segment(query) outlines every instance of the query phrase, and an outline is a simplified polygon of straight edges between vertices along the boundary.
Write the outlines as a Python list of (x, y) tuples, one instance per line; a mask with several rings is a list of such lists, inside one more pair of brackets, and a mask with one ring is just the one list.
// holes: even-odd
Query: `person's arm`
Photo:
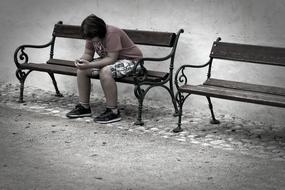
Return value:
[(98, 59), (91, 62), (91, 66), (92, 65), (96, 68), (100, 69), (108, 65), (114, 64), (117, 60), (118, 58), (119, 52), (108, 52), (106, 57), (102, 58), (103, 59)]
[(100, 69), (108, 65), (114, 64), (118, 58), (119, 52), (108, 52), (106, 57), (102, 58), (103, 59), (98, 59), (91, 62), (87, 61), (89, 60), (84, 59), (80, 60), (83, 62), (79, 63), (79, 61), (78, 59), (75, 63), (75, 66), (79, 69), (85, 69), (96, 68)]
[(80, 60), (92, 61), (95, 53), (94, 54), (94, 50), (90, 49), (85, 47), (84, 53), (83, 54), (80, 58)]
[(94, 56), (95, 52), (93, 45), (91, 41), (86, 40), (85, 45), (85, 47), (83, 55), (78, 59), (76, 59), (74, 63), (77, 68), (77, 64), (81, 61), (88, 62), (92, 61)]

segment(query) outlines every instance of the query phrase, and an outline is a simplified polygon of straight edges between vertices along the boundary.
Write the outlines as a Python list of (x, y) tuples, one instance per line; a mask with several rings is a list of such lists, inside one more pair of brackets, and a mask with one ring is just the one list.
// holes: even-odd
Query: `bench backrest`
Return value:
[(261, 46), (242, 44), (231, 43), (221, 42), (218, 40), (213, 43), (212, 49), (210, 54), (210, 58), (224, 59), (229, 60), (247, 62), (263, 64), (281, 66), (285, 66), (285, 48), (270, 47), (266, 46)]
[[(163, 32), (150, 31), (134, 30), (128, 30), (124, 29), (124, 30), (133, 41), (135, 44), (146, 45), (157, 46), (168, 47), (172, 47), (175, 45), (176, 35), (175, 33)], [(58, 23), (60, 24), (56, 24), (54, 28), (53, 35), (55, 37), (71, 38), (78, 39), (83, 39), (82, 32), (81, 34), (80, 26), (74, 25), (68, 25), (62, 24)]]

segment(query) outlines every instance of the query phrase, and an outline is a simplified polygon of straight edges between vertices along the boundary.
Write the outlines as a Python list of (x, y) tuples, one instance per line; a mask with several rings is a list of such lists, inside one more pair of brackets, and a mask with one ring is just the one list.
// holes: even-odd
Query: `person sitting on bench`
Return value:
[[(93, 14), (84, 19), (81, 25), (82, 34), (86, 40), (84, 53), (80, 59), (75, 60), (75, 65), (77, 68), (77, 83), (79, 95), (79, 102), (72, 111), (69, 112), (65, 115), (69, 118), (90, 117), (92, 113), (89, 105), (90, 97), (90, 91), (91, 85), (90, 76), (99, 75), (100, 77), (100, 81), (106, 100), (106, 110), (98, 116), (94, 118), (94, 121), (98, 123), (109, 123), (119, 121), (121, 120), (120, 113), (118, 109), (117, 85), (115, 79), (127, 76), (132, 73), (135, 64), (138, 59), (142, 58), (142, 52), (133, 42), (123, 30), (117, 27), (107, 24), (100, 18)], [(99, 56), (99, 58), (94, 59), (95, 51)]]

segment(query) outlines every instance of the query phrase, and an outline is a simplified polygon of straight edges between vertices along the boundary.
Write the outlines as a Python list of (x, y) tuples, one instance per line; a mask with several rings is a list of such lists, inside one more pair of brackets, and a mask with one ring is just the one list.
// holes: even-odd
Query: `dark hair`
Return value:
[(102, 39), (105, 37), (107, 31), (105, 22), (104, 21), (104, 20), (100, 18), (93, 14), (92, 14), (85, 18), (81, 24), (81, 31), (84, 38), (91, 39), (95, 37), (98, 37)]

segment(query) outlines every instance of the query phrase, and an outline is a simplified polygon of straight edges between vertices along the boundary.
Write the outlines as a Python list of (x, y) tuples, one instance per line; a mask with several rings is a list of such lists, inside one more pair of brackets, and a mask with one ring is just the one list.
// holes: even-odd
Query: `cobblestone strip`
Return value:
[[(183, 124), (184, 131), (178, 134), (173, 133), (171, 129), (176, 128), (177, 118), (173, 117), (171, 108), (160, 106), (155, 107), (156, 103), (151, 102), (151, 100), (145, 101), (144, 117), (145, 125), (141, 126), (132, 125), (136, 117), (136, 111), (137, 107), (136, 103), (130, 100), (124, 99), (121, 108), (123, 119), (120, 123), (107, 124), (107, 127), (115, 127), (129, 132), (141, 134), (149, 134), (163, 138), (176, 141), (185, 144), (198, 144), (203, 146), (231, 151), (239, 151), (245, 154), (249, 154), (263, 158), (270, 158), (276, 160), (285, 161), (285, 141), (284, 126), (271, 125), (269, 126), (256, 121), (248, 121), (229, 115), (218, 115), (221, 124), (215, 125), (209, 124), (209, 115), (202, 113), (185, 111), (183, 118)], [(77, 102), (78, 98), (76, 95), (65, 93), (63, 98), (53, 97), (53, 92), (45, 91), (31, 87), (25, 87), (25, 103), (18, 103), (19, 85), (1, 84), (0, 89), (0, 100), (1, 104), (5, 104), (9, 107), (31, 111), (63, 118), (68, 111), (72, 109)], [(96, 113), (101, 112), (104, 108), (103, 99), (93, 98), (92, 110)], [(93, 123), (93, 118), (84, 118), (74, 119), (79, 122)]]

